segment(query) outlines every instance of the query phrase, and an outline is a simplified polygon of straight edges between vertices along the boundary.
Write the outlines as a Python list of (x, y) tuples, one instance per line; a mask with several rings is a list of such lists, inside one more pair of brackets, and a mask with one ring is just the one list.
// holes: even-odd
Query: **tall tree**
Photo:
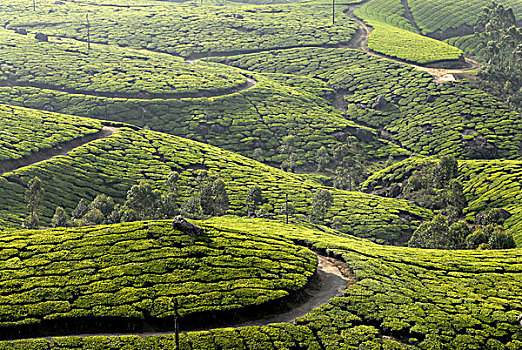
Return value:
[(492, 2), (491, 4), (484, 8), (478, 19), (475, 27), (475, 31), (482, 42), (483, 51), (483, 58), (486, 62), (485, 66), (477, 75), (479, 85), (484, 89), (505, 101), (512, 107), (522, 111), (522, 30), (516, 27), (517, 20), (514, 13), (511, 8), (507, 8), (501, 3)]
[(39, 219), (40, 209), (42, 201), (44, 194), (44, 190), (42, 186), (41, 180), (35, 176), (29, 181), (27, 189), (25, 193), (25, 197), (29, 214), (25, 222), (25, 226), (29, 228), (37, 228), (39, 225)]
[(328, 190), (324, 189), (319, 189), (314, 195), (312, 199), (312, 207), (311, 214), (313, 221), (318, 222), (324, 221), (326, 217), (328, 211), (333, 203), (333, 196)]

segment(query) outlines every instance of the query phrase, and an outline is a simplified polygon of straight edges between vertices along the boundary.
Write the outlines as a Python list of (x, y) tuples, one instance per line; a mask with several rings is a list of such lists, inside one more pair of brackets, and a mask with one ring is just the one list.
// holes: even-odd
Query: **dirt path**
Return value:
[(15, 160), (0, 161), (0, 175), (9, 172), (47, 160), (60, 155), (66, 155), (74, 149), (99, 139), (102, 139), (110, 136), (116, 132), (118, 128), (104, 126), (99, 132), (81, 137), (76, 139), (61, 143), (57, 147), (43, 150), (33, 153), (30, 156)]
[(469, 67), (456, 69), (427, 67), (417, 65), (398, 59), (381, 54), (373, 51), (368, 48), (368, 43), (369, 37), (373, 29), (354, 14), (354, 10), (365, 4), (362, 3), (349, 7), (349, 9), (344, 12), (351, 17), (362, 29), (363, 37), (360, 41), (360, 48), (369, 55), (383, 58), (411, 66), (416, 69), (426, 72), (434, 76), (436, 82), (457, 81), (453, 74), (460, 74), (481, 68), (481, 65), (477, 62), (466, 57), (465, 60), (469, 65)]
[[(304, 288), (305, 298), (299, 302), (287, 305), (290, 310), (285, 310), (280, 313), (264, 316), (259, 318), (255, 315), (251, 315), (250, 320), (238, 323), (218, 325), (219, 328), (228, 327), (262, 326), (272, 323), (292, 323), (296, 318), (304, 316), (315, 308), (326, 303), (333, 297), (340, 296), (345, 289), (356, 282), (356, 279), (346, 264), (339, 260), (318, 255), (319, 262), (315, 281)], [(157, 332), (150, 331), (138, 333), (109, 333), (105, 332), (86, 334), (67, 334), (67, 336), (77, 336), (81, 337), (100, 336), (137, 335), (143, 337), (173, 334), (175, 331)], [(183, 332), (208, 330), (213, 328), (187, 329)], [(48, 340), (53, 337), (47, 337)]]

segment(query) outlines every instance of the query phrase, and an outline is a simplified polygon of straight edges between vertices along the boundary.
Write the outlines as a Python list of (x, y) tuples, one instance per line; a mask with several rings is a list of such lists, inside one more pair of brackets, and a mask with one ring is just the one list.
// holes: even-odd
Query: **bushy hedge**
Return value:
[(84, 228), (10, 232), (1, 236), (0, 293), (0, 327), (37, 323), (43, 320), (50, 320), (113, 316), (156, 319), (174, 315), (172, 300), (177, 298), (181, 317), (197, 312), (236, 309), (244, 306), (261, 304), (282, 297), (304, 286), (315, 271), (318, 259), (309, 251), (283, 240), (254, 232), (242, 233), (235, 230), (220, 230), (205, 226), (208, 233), (201, 237), (193, 237), (172, 229), (169, 221), (153, 222), (141, 222)]

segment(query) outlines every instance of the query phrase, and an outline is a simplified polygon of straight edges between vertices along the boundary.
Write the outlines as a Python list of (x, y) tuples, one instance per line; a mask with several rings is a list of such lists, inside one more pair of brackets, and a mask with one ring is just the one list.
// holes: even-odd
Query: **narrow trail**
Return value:
[(113, 127), (104, 126), (99, 132), (61, 143), (54, 148), (46, 149), (33, 153), (27, 157), (24, 157), (20, 159), (12, 160), (0, 161), (0, 175), (28, 166), (33, 165), (60, 155), (66, 155), (73, 150), (94, 141), (108, 137), (112, 135), (120, 129)]
[[(183, 329), (183, 333), (194, 331), (203, 331), (212, 329), (229, 327), (236, 328), (250, 326), (260, 326), (272, 323), (290, 323), (294, 322), (296, 318), (304, 316), (315, 308), (327, 303), (333, 297), (341, 296), (343, 291), (351, 285), (356, 284), (356, 279), (344, 262), (333, 258), (317, 255), (319, 260), (316, 277), (316, 282), (307, 285), (303, 290), (306, 296), (303, 300), (294, 304), (287, 304), (289, 310), (283, 310), (282, 312), (260, 317), (253, 315), (247, 320), (230, 324), (213, 325), (213, 327), (192, 329)], [(46, 337), (35, 337), (50, 339), (54, 337), (67, 336), (87, 337), (96, 336), (111, 336), (134, 335), (142, 337), (175, 334), (174, 330), (170, 331), (160, 332), (153, 331), (120, 333), (99, 332), (101, 333), (70, 334), (56, 335)], [(183, 328), (183, 320), (181, 319), (180, 324)]]
[(361, 19), (354, 14), (354, 10), (365, 4), (365, 2), (350, 7), (344, 12), (353, 19), (362, 29), (363, 37), (360, 41), (360, 49), (364, 51), (371, 56), (380, 57), (400, 63), (408, 65), (414, 68), (428, 73), (435, 77), (435, 82), (457, 81), (453, 74), (462, 74), (476, 69), (480, 69), (481, 65), (477, 61), (467, 58), (464, 59), (469, 65), (469, 67), (456, 69), (450, 68), (427, 67), (413, 64), (399, 59), (387, 56), (370, 50), (368, 46), (369, 37), (374, 30)]

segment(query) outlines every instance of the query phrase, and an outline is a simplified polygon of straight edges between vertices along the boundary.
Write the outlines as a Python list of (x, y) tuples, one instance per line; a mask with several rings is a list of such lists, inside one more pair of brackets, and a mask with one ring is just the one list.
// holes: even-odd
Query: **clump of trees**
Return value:
[(189, 198), (184, 202), (181, 211), (184, 216), (195, 218), (199, 218), (222, 215), (226, 214), (230, 204), (226, 189), (225, 183), (219, 177), (211, 177), (206, 170), (201, 170), (198, 175), (196, 181), (196, 186), (191, 190)]
[(179, 175), (176, 171), (170, 173), (164, 183), (166, 191), (153, 188), (149, 183), (143, 181), (133, 186), (128, 190), (126, 198), (123, 204), (116, 204), (113, 198), (104, 194), (97, 195), (91, 203), (82, 198), (69, 216), (63, 207), (57, 207), (51, 221), (52, 227), (82, 226), (157, 219), (165, 219), (177, 215), (181, 212), (186, 216), (193, 218), (200, 218), (227, 214), (229, 203), (225, 182), (218, 178), (210, 177), (207, 172), (203, 170), (198, 174), (196, 187), (190, 190), (190, 194), (181, 207), (178, 205), (179, 195)]
[(442, 214), (448, 217), (451, 223), (457, 221), (462, 215), (462, 210), (467, 206), (467, 201), (464, 195), (462, 183), (457, 179), (459, 175), (458, 164), (457, 160), (452, 156), (444, 156), (438, 162), (425, 164), (415, 171), (407, 180), (402, 190), (402, 197), (431, 210), (440, 210)]
[(516, 27), (517, 20), (512, 9), (496, 2), (493, 2), (483, 9), (478, 19), (474, 29), (481, 41), (483, 59), (486, 63), (478, 74), (478, 82), (481, 88), (495, 95), (506, 102), (515, 109), (522, 110), (522, 30)]
[(414, 233), (408, 243), (409, 247), (440, 249), (507, 249), (516, 248), (516, 244), (513, 237), (510, 233), (503, 231), (501, 225), (504, 221), (505, 216), (500, 215), (500, 209), (494, 209), (488, 212), (477, 221), (474, 227), (463, 221), (451, 222), (443, 215), (437, 215), (429, 222), (422, 223)]
[(326, 173), (333, 176), (333, 187), (340, 189), (353, 191), (362, 182), (365, 177), (367, 172), (365, 159), (363, 150), (358, 143), (349, 138), (346, 143), (336, 145), (330, 150), (323, 146), (317, 150), (316, 154), (317, 172)]

